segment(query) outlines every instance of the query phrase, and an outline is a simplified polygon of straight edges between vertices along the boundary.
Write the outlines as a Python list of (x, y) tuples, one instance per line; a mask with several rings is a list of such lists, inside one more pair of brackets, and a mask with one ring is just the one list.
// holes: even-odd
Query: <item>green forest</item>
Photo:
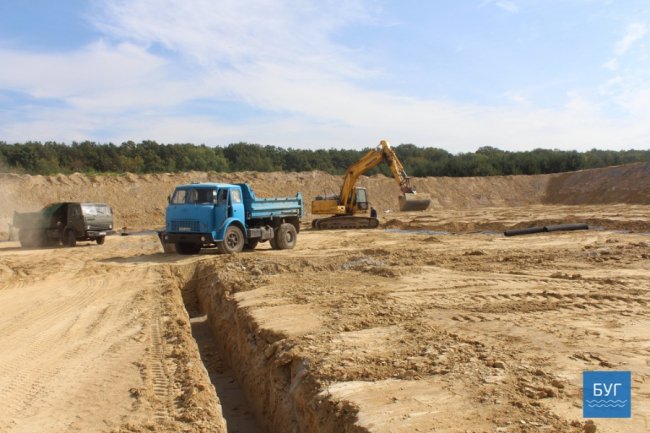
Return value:
[[(117, 145), (110, 143), (104, 144), (87, 141), (69, 144), (53, 142), (31, 142), (10, 144), (0, 141), (0, 172), (8, 172), (46, 175), (77, 172), (88, 173), (145, 173), (203, 171), (229, 172), (242, 171), (256, 171), (260, 172), (281, 171), (292, 172), (318, 170), (333, 174), (341, 174), (368, 150), (333, 149), (307, 150), (246, 143), (235, 143), (222, 147), (188, 144), (160, 144), (154, 141), (144, 141), (137, 143), (130, 141)], [(542, 149), (527, 151), (505, 151), (492, 147), (481, 147), (475, 152), (453, 154), (440, 148), (422, 147), (411, 144), (400, 144), (394, 148), (410, 176), (480, 176), (552, 173), (602, 167), (629, 163), (650, 161), (650, 150), (634, 150), (614, 151), (594, 149), (584, 152)], [(390, 174), (386, 165), (382, 164), (370, 173)]]

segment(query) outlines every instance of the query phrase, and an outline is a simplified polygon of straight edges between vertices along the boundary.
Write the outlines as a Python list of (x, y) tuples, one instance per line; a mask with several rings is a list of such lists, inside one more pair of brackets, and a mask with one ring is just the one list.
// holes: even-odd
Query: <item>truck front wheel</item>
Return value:
[(230, 225), (225, 232), (223, 241), (218, 244), (219, 251), (223, 253), (230, 254), (240, 252), (242, 251), (244, 246), (245, 240), (242, 232), (240, 228), (234, 225)]
[(72, 247), (76, 246), (77, 239), (74, 230), (68, 230), (66, 233), (65, 238), (65, 242), (66, 246)]
[(104, 244), (105, 240), (105, 236), (100, 236), (95, 239), (97, 245), (101, 245)]
[(275, 244), (278, 249), (292, 249), (295, 247), (297, 239), (297, 231), (294, 225), (289, 223), (281, 224), (278, 230), (275, 235)]

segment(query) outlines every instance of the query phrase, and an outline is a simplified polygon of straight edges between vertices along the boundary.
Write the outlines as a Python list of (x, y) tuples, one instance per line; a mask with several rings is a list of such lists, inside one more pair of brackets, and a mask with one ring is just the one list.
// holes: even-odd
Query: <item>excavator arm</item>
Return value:
[(411, 184), (410, 179), (411, 179), (406, 173), (403, 166), (395, 153), (386, 140), (382, 140), (379, 146), (382, 150), (384, 158), (388, 164), (393, 175), (400, 187), (401, 192), (404, 194), (411, 193), (415, 193), (415, 191)]

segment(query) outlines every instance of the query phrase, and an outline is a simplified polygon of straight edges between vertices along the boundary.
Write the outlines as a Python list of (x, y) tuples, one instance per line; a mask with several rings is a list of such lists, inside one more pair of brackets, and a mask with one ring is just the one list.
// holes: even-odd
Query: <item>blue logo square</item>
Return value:
[(631, 418), (631, 371), (583, 371), (583, 417), (588, 418)]

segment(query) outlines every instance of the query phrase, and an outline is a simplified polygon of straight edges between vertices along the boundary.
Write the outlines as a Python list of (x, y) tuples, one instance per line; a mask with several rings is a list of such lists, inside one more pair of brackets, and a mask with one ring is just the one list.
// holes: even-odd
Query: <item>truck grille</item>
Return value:
[(109, 224), (89, 224), (87, 227), (88, 230), (108, 230), (110, 229)]
[(200, 230), (199, 221), (195, 220), (171, 220), (171, 232), (199, 232)]

